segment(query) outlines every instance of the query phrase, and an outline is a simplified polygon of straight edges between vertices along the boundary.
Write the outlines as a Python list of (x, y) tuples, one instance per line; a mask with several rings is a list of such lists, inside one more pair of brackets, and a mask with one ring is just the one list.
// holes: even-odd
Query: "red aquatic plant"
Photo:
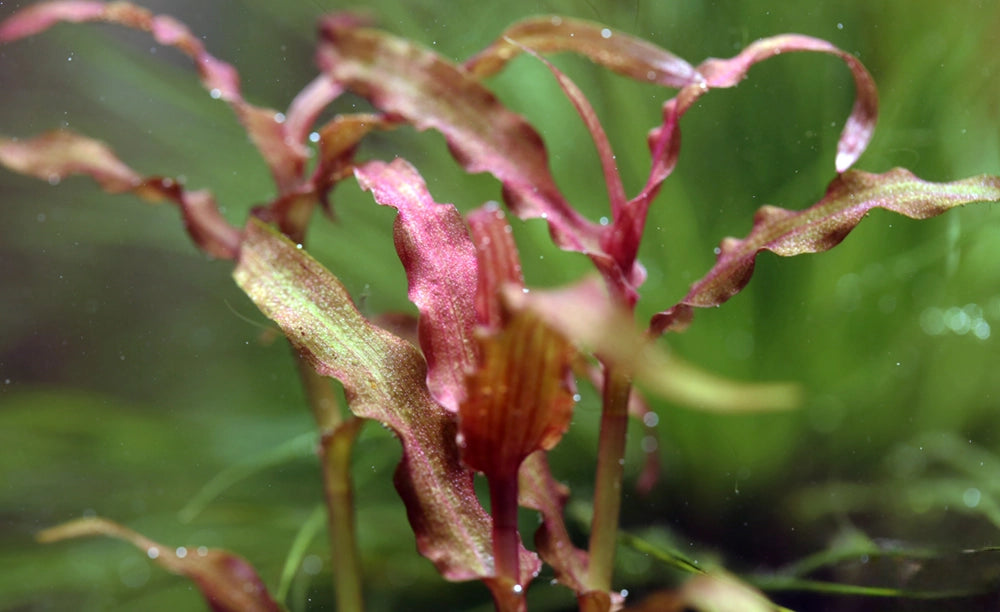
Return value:
[[(317, 57), (320, 73), (281, 114), (244, 100), (235, 68), (209, 54), (184, 25), (130, 4), (72, 1), (35, 4), (0, 23), (0, 42), (10, 43), (62, 22), (107, 21), (149, 32), (159, 43), (176, 47), (192, 58), (205, 89), (231, 107), (270, 169), (278, 193), (240, 228), (225, 222), (208, 191), (189, 191), (172, 179), (139, 175), (101, 143), (63, 129), (28, 140), (0, 139), (0, 162), (11, 170), (49, 180), (84, 173), (108, 191), (177, 204), (191, 239), (209, 256), (235, 261), (234, 279), (265, 315), (279, 326), (295, 349), (320, 427), (334, 557), (351, 558), (353, 542), (348, 466), (351, 445), (362, 420), (376, 420), (396, 433), (404, 452), (394, 478), (420, 550), (447, 580), (483, 580), (500, 610), (525, 610), (525, 591), (544, 561), (576, 595), (582, 610), (621, 608), (623, 597), (611, 588), (627, 417), (645, 408), (632, 385), (704, 410), (787, 409), (796, 405), (798, 392), (791, 384), (750, 385), (720, 380), (680, 362), (655, 342), (658, 335), (690, 325), (694, 308), (719, 306), (747, 285), (760, 250), (788, 256), (831, 249), (875, 206), (919, 219), (968, 202), (1000, 200), (1000, 177), (982, 176), (951, 183), (928, 183), (900, 168), (876, 175), (850, 169), (870, 141), (878, 111), (874, 79), (856, 58), (824, 41), (800, 35), (783, 35), (757, 41), (730, 59), (710, 59), (694, 66), (653, 44), (593, 23), (546, 15), (514, 24), (474, 57), (459, 63), (344, 14), (323, 19)], [(646, 273), (637, 258), (649, 208), (678, 161), (681, 118), (708, 91), (738, 85), (752, 65), (784, 52), (830, 53), (844, 61), (853, 76), (857, 98), (839, 139), (834, 178), (821, 201), (800, 211), (761, 207), (746, 239), (725, 238), (715, 264), (676, 305), (662, 309), (644, 329), (636, 327), (634, 311)], [(397, 210), (393, 239), (418, 314), (415, 345), (363, 317), (338, 279), (301, 248), (314, 208), (330, 208), (329, 192), (343, 180), (355, 180), (376, 202)], [(557, 247), (587, 255), (596, 273), (558, 291), (526, 288), (509, 223), (498, 203), (486, 203), (463, 215), (456, 206), (435, 202), (417, 168), (404, 160), (357, 160), (357, 145), (372, 131), (404, 125), (442, 133), (456, 161), (469, 173), (489, 172), (502, 184), (505, 207), (519, 219), (543, 218)], [(562, 195), (551, 172), (543, 139), (527, 120), (505, 107), (482, 82), (524, 52), (546, 65), (586, 126), (598, 153), (608, 194), (609, 223), (590, 221)], [(663, 104), (662, 121), (649, 132), (650, 167), (644, 187), (628, 198), (608, 138), (583, 92), (543, 55), (574, 52), (626, 77), (679, 90)], [(589, 549), (575, 548), (561, 515), (569, 492), (551, 476), (545, 455), (569, 429), (578, 377), (595, 385), (603, 401)], [(221, 562), (209, 565), (171, 558), (167, 568), (193, 577), (216, 610), (277, 609), (246, 563), (219, 552)], [(700, 605), (721, 588), (757, 603), (761, 596), (722, 577), (703, 578), (676, 595), (671, 606)], [(42, 533), (45, 540), (100, 533), (122, 537), (148, 549), (155, 544), (108, 521), (83, 521)], [(370, 100), (374, 112), (338, 116), (318, 128), (313, 125), (327, 105), (347, 90)], [(361, 609), (360, 578), (350, 561), (339, 567), (337, 592), (342, 609)], [(344, 420), (323, 397), (317, 374), (342, 383), (351, 415)], [(542, 522), (529, 551), (517, 529), (518, 505), (540, 512)], [(473, 484), (474, 473), (484, 473), (490, 487), (490, 512), (479, 503)], [(310, 170), (310, 140), (314, 141), (316, 162)]]

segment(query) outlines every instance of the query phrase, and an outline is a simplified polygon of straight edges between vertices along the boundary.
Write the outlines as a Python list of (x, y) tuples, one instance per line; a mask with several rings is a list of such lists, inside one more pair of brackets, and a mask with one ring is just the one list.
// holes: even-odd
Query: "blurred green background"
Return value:
[[(125, 543), (99, 539), (40, 546), (32, 540), (37, 529), (93, 513), (120, 521), (166, 544), (223, 547), (249, 558), (273, 589), (297, 532), (322, 500), (309, 416), (286, 345), (262, 340), (263, 319), (233, 285), (226, 262), (209, 262), (188, 243), (175, 209), (102, 193), (85, 178), (54, 186), (1, 171), (0, 190), (0, 611), (201, 609), (190, 583), (165, 573)], [(822, 549), (854, 530), (909, 545), (957, 549), (1000, 544), (999, 413), (1000, 213), (994, 205), (976, 205), (921, 223), (876, 210), (837, 250), (786, 260), (763, 254), (750, 287), (722, 308), (697, 313), (691, 330), (667, 340), (683, 358), (734, 379), (801, 381), (809, 396), (801, 410), (783, 415), (717, 416), (657, 403), (662, 478), (652, 493), (640, 497), (632, 486), (642, 464), (639, 428), (631, 440), (623, 527), (740, 571), (772, 568)], [(853, 0), (840, 2), (532, 0), (498, 2), (374, 0), (363, 4), (384, 27), (461, 60), (490, 43), (509, 22), (541, 12), (589, 18), (652, 40), (692, 62), (731, 55), (756, 38), (792, 31), (824, 38), (861, 58), (880, 85), (881, 119), (874, 141), (857, 167), (880, 172), (901, 165), (930, 180), (1000, 172), (1000, 59), (993, 36), (1000, 28), (1000, 7), (991, 0)], [(754, 209), (765, 203), (800, 209), (817, 200), (833, 175), (834, 146), (854, 96), (849, 72), (833, 57), (791, 54), (758, 65), (738, 89), (713, 92), (685, 117), (681, 160), (654, 207), (640, 256), (650, 272), (640, 305), (641, 318), (673, 304), (712, 265), (714, 248), (725, 235), (746, 235)], [(140, 34), (110, 25), (67, 26), (0, 49), (0, 133), (24, 137), (62, 126), (105, 140), (139, 172), (183, 177), (191, 188), (210, 187), (233, 223), (273, 195), (268, 174), (228, 109), (201, 89), (186, 58)], [(316, 18), (324, 12), (360, 7), (362, 3), (162, 0), (144, 6), (179, 17), (201, 36), (210, 52), (237, 65), (249, 101), (280, 109), (316, 74), (312, 58)], [(384, 430), (369, 426), (355, 452), (360, 528), (370, 609), (491, 610), (486, 590), (477, 584), (444, 584), (418, 555), (391, 481), (399, 447)], [(343, 280), (366, 313), (411, 310), (391, 241), (392, 214), (346, 184), (334, 194), (339, 221), (316, 219), (309, 248)], [(555, 175), (571, 201), (595, 219), (607, 213), (597, 160), (582, 125), (544, 67), (523, 57), (489, 83), (504, 102), (533, 121), (547, 142)], [(636, 192), (649, 168), (644, 137), (671, 92), (631, 83), (570, 56), (556, 59), (590, 97), (610, 134), (629, 193)], [(436, 199), (467, 209), (500, 195), (495, 181), (458, 171), (438, 135), (399, 130), (372, 138), (365, 156), (405, 156), (422, 171)], [(572, 430), (554, 454), (554, 471), (573, 488), (572, 517), (587, 515), (599, 408), (591, 393), (578, 408)], [(516, 224), (529, 284), (545, 287), (575, 280), (588, 269), (582, 257), (553, 251), (541, 223)], [(325, 539), (320, 533), (291, 584), (288, 605), (295, 611), (332, 609)], [(639, 593), (677, 579), (643, 554), (623, 552), (616, 585)], [(216, 475), (246, 474), (191, 517), (178, 514)], [(531, 592), (532, 609), (573, 609), (568, 591), (548, 584), (544, 574)], [(867, 609), (864, 599), (834, 598), (822, 609)], [(0, 17), (30, 3), (4, 2)], [(348, 112), (357, 101), (347, 98), (332, 109)]]

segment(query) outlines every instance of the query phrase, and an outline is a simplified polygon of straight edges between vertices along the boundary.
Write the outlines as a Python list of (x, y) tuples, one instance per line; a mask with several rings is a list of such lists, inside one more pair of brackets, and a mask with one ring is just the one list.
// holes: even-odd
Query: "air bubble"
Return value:
[(603, 39), (607, 39), (611, 38), (612, 34), (612, 31), (608, 28), (603, 28), (601, 31), (601, 36)]
[(285, 122), (286, 118), (285, 114), (280, 112), (276, 112), (274, 115), (274, 121), (280, 124)]
[(150, 547), (147, 551), (147, 556), (151, 559), (155, 559), (159, 558), (160, 552), (157, 547)]
[(222, 93), (220, 89), (216, 88), (212, 88), (210, 91), (210, 96), (214, 99), (219, 99), (222, 97)]
[(320, 135), (319, 133), (314, 131), (310, 133), (308, 137), (310, 142), (314, 143), (318, 143), (320, 140)]
[(648, 427), (655, 427), (659, 424), (659, 419), (658, 415), (654, 412), (650, 411), (645, 413), (642, 418), (644, 424)]
[(186, 547), (181, 546), (176, 549), (175, 553), (178, 558), (182, 559), (186, 557), (187, 555), (187, 551)]
[(514, 586), (513, 584), (512, 590), (514, 593), (519, 594), (523, 592), (523, 586), (519, 584), (515, 584)]

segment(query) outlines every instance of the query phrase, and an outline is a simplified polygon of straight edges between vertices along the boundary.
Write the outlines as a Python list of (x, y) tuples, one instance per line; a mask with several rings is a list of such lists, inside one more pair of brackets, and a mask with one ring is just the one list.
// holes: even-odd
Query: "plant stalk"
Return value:
[(306, 396), (320, 431), (320, 456), (328, 518), (328, 530), (334, 586), (338, 612), (362, 612), (364, 608), (360, 555), (357, 543), (351, 471), (351, 452), (363, 420), (353, 417), (344, 420), (340, 412), (340, 404), (329, 380), (317, 373), (309, 363), (297, 355), (296, 359)]
[(610, 592), (611, 586), (621, 502), (621, 495), (628, 416), (628, 403), (631, 387), (631, 380), (617, 367), (609, 366), (606, 371), (596, 473), (594, 507), (589, 545), (588, 588), (595, 591)]
[(493, 523), (492, 541), (494, 550), (494, 569), (496, 577), (512, 581), (511, 586), (519, 584), (519, 544), (517, 520), (518, 507), (517, 500), (517, 477), (516, 472), (513, 477), (488, 477)]
[(495, 593), (494, 597), (498, 610), (514, 612), (525, 609), (524, 598), (520, 583), (519, 555), (520, 543), (518, 532), (518, 479), (516, 470), (512, 475), (487, 475), (491, 502), (490, 509), (493, 520), (492, 540), (494, 556), (494, 573), (499, 587), (504, 593)]

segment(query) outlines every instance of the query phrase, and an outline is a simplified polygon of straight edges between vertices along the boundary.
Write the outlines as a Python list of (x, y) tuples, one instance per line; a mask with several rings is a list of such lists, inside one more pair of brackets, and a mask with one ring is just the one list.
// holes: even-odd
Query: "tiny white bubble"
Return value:
[(523, 586), (519, 584), (515, 584), (512, 588), (512, 592), (519, 594), (523, 592)]
[(310, 133), (308, 138), (310, 142), (315, 143), (319, 142), (320, 138), (320, 134), (319, 133), (314, 131)]
[(601, 216), (599, 220), (600, 225), (605, 226), (609, 225), (609, 218), (605, 216)]
[(207, 547), (203, 546), (199, 546), (197, 550), (197, 554), (202, 557), (207, 555), (208, 551)]
[(156, 559), (158, 558), (160, 553), (157, 547), (151, 547), (147, 550), (147, 554), (150, 559)]
[(843, 23), (837, 23), (837, 26), (836, 26), (838, 30), (842, 30), (844, 27)]
[(608, 28), (604, 28), (601, 30), (601, 34), (602, 38), (607, 39), (611, 38), (612, 34), (612, 31)]
[(214, 99), (219, 99), (222, 97), (222, 93), (220, 89), (216, 88), (214, 88), (210, 90), (210, 96)]
[(175, 553), (177, 557), (182, 559), (186, 557), (188, 552), (186, 548), (186, 547), (181, 546), (176, 549)]
[(658, 425), (659, 419), (658, 415), (654, 412), (651, 411), (644, 414), (642, 418), (644, 424), (648, 427), (654, 427)]
[(280, 123), (284, 123), (286, 119), (286, 118), (285, 114), (280, 112), (276, 112), (274, 116), (274, 118), (275, 122)]

